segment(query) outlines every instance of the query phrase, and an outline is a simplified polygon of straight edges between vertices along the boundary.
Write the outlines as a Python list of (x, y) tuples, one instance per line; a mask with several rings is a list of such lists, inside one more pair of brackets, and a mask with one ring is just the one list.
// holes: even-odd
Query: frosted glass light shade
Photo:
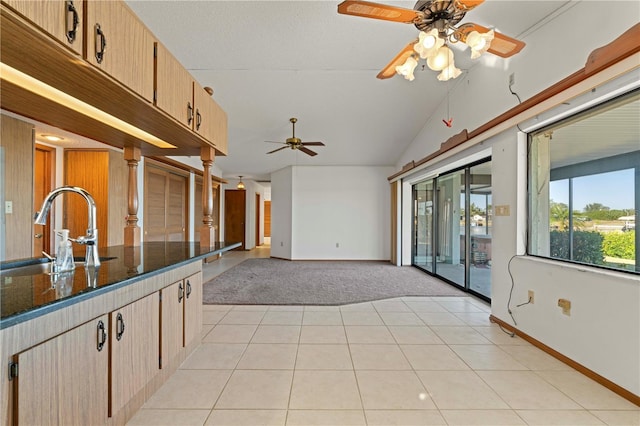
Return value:
[(420, 56), (423, 59), (433, 56), (437, 53), (438, 49), (444, 45), (444, 40), (438, 36), (438, 32), (435, 28), (428, 32), (421, 31), (419, 34), (419, 38), (418, 42), (414, 45), (414, 49)]
[(465, 42), (471, 49), (471, 59), (475, 59), (488, 50), (494, 37), (494, 32), (495, 31), (491, 30), (486, 33), (480, 33), (476, 31), (471, 31), (467, 36)]
[(455, 79), (456, 78), (461, 74), (461, 70), (455, 67), (454, 63), (452, 62), (449, 66), (445, 67), (442, 71), (436, 78), (440, 81), (446, 81), (453, 78)]
[(413, 73), (418, 63), (416, 59), (412, 56), (409, 56), (403, 65), (395, 67), (396, 73), (402, 75), (406, 80), (413, 81), (415, 77)]
[(427, 58), (427, 64), (429, 68), (435, 71), (441, 71), (451, 64), (452, 64), (454, 60), (454, 56), (452, 51), (445, 45), (440, 47), (435, 55), (431, 57)]

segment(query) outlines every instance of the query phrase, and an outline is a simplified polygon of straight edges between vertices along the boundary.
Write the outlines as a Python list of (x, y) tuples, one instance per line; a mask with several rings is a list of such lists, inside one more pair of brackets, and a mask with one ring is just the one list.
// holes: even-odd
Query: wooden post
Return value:
[(213, 225), (213, 220), (212, 216), (213, 212), (213, 199), (212, 176), (212, 167), (215, 157), (215, 151), (213, 147), (201, 147), (201, 158), (203, 165), (203, 190), (202, 194), (203, 218), (203, 225), (200, 231), (200, 243), (201, 247), (214, 247), (216, 242), (215, 229)]
[(137, 224), (138, 220), (137, 214), (138, 210), (138, 189), (137, 168), (141, 157), (140, 148), (134, 147), (125, 147), (124, 152), (124, 158), (127, 162), (129, 171), (128, 176), (128, 207), (127, 224), (124, 230), (124, 246), (140, 246), (141, 240), (141, 231)]

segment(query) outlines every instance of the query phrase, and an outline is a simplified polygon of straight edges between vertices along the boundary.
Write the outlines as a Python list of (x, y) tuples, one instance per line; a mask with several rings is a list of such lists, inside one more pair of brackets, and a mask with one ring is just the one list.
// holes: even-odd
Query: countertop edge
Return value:
[(227, 246), (194, 256), (172, 264), (111, 284), (107, 286), (101, 287), (87, 293), (81, 293), (73, 297), (65, 298), (49, 304), (33, 308), (33, 309), (13, 315), (5, 319), (0, 319), (0, 331), (16, 325), (74, 305), (122, 288), (143, 280), (165, 273), (178, 267), (202, 260), (209, 257), (217, 255), (241, 246), (241, 243), (234, 243)]

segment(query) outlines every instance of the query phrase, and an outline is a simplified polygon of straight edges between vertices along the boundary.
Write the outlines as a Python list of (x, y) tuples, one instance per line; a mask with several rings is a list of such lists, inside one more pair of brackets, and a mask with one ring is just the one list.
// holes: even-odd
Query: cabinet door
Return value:
[(2, 0), (8, 5), (31, 21), (46, 32), (78, 54), (82, 54), (83, 46), (83, 32), (82, 28), (83, 6), (83, 0)]
[(202, 327), (202, 273), (198, 272), (184, 280), (185, 286), (184, 317), (184, 346), (188, 346), (194, 339), (199, 337)]
[(111, 360), (110, 415), (114, 416), (150, 381), (158, 369), (160, 332), (159, 327), (159, 315), (160, 304), (158, 294), (152, 294), (109, 314), (110, 333), (112, 337), (110, 346)]
[(86, 23), (87, 39), (86, 60), (101, 69), (132, 90), (152, 103), (153, 97), (154, 64), (153, 51), (155, 41), (152, 34), (129, 8), (120, 0), (103, 1), (99, 0), (92, 0), (85, 3), (86, 11)]
[(161, 43), (156, 43), (157, 49), (156, 57), (157, 65), (156, 92), (156, 106), (174, 118), (179, 122), (188, 128), (193, 129), (195, 112), (194, 108), (193, 89), (194, 80), (190, 74)]
[(161, 327), (161, 368), (166, 367), (170, 362), (179, 352), (183, 346), (183, 335), (184, 331), (183, 318), (183, 300), (185, 296), (184, 284), (183, 281), (179, 281), (161, 290), (161, 319), (160, 323)]
[(196, 110), (195, 126), (194, 130), (204, 138), (214, 144), (217, 150), (225, 154), (227, 153), (227, 116), (225, 112), (205, 90), (196, 82), (194, 82), (194, 102)]
[[(104, 424), (108, 415), (108, 364), (107, 325), (108, 317), (104, 315), (18, 355), (19, 374), (16, 381), (17, 389), (17, 419), (19, 425), (85, 425)], [(99, 342), (105, 343), (100, 347)]]
[(227, 123), (228, 121), (226, 112), (214, 101), (212, 100), (213, 103), (212, 108), (212, 120), (214, 124), (211, 141), (215, 144), (216, 149), (226, 155), (228, 152)]

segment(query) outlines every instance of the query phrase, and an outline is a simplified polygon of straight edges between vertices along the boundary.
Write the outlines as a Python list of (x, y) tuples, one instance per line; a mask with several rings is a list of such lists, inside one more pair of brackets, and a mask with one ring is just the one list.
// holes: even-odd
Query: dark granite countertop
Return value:
[[(56, 275), (50, 275), (34, 267), (11, 269), (16, 267), (37, 264), (46, 260), (34, 258), (0, 263), (0, 330), (19, 323), (104, 293), (169, 270), (181, 265), (221, 253), (240, 246), (240, 243), (217, 242), (214, 247), (200, 247), (200, 243), (188, 242), (146, 242), (137, 247), (114, 246), (98, 249), (102, 264), (96, 269), (86, 269), (80, 262), (74, 272)], [(74, 247), (74, 256), (84, 256), (84, 247)]]

